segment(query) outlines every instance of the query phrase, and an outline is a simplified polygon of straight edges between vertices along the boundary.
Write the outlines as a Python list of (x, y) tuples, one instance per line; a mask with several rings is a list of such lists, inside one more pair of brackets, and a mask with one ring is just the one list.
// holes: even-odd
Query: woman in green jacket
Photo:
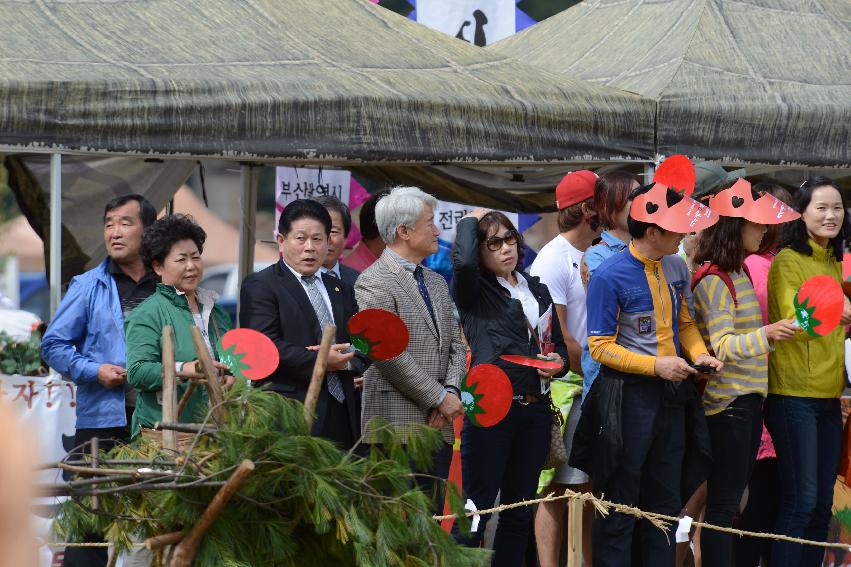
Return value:
[[(125, 321), (127, 364), (127, 381), (139, 392), (132, 422), (132, 437), (138, 436), (142, 428), (151, 428), (162, 419), (162, 331), (167, 324), (173, 328), (174, 337), (176, 371), (197, 371), (198, 358), (193, 344), (191, 327), (198, 326), (217, 368), (227, 370), (226, 366), (219, 362), (218, 344), (220, 337), (232, 327), (230, 318), (222, 309), (214, 304), (216, 293), (196, 287), (203, 276), (202, 252), (207, 233), (190, 217), (178, 214), (162, 217), (144, 231), (141, 253), (146, 266), (159, 276), (160, 280), (155, 293), (138, 306)], [(204, 388), (196, 388), (179, 419), (183, 423), (203, 420), (208, 408), (207, 394)], [(182, 396), (189, 384), (179, 384), (177, 390), (178, 399)]]
[[(819, 541), (826, 541), (831, 513), (834, 486), (841, 447), (842, 426), (839, 398), (844, 386), (844, 346), (845, 326), (851, 322), (851, 307), (847, 299), (840, 326), (824, 337), (813, 337), (803, 332), (797, 333), (793, 339), (775, 344), (775, 350), (769, 358), (768, 394), (764, 407), (765, 423), (773, 439), (778, 458), (782, 494), (775, 533)], [(825, 176), (807, 179), (794, 196), (794, 208), (802, 214), (801, 219), (788, 223), (784, 235), (784, 246), (771, 265), (768, 278), (768, 310), (770, 322), (794, 318), (794, 300), (797, 290), (806, 279), (816, 275), (827, 275), (841, 282), (841, 264), (846, 236), (844, 228), (845, 202), (835, 182)], [(824, 549), (785, 542), (774, 541), (771, 554), (772, 566), (821, 566)]]

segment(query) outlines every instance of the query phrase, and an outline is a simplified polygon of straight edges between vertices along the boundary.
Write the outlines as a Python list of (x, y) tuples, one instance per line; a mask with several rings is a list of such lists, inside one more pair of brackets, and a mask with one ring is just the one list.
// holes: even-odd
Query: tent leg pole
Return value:
[(56, 312), (61, 298), (61, 286), (62, 282), (61, 271), (62, 249), (62, 223), (61, 194), (62, 190), (61, 179), (62, 157), (60, 153), (55, 153), (51, 155), (50, 168), (50, 229), (49, 234), (50, 256), (49, 261), (50, 315), (51, 319)]
[[(241, 206), (240, 238), (238, 266), (239, 270), (239, 288), (247, 275), (253, 273), (256, 221), (256, 214), (258, 183), (258, 174), (253, 164), (243, 163), (242, 168), (242, 193), (240, 202)], [(238, 299), (237, 308), (237, 320), (239, 317), (240, 303)]]

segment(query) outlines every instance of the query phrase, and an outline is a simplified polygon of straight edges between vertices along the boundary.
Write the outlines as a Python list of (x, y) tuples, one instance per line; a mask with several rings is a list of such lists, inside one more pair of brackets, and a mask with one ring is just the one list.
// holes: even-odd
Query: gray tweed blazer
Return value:
[[(410, 336), (407, 350), (391, 360), (374, 362), (364, 375), (363, 398), (361, 419), (362, 429), (369, 442), (368, 425), (372, 418), (379, 416), (393, 424), (404, 441), (407, 437), (409, 424), (425, 424), (430, 410), (439, 404), (445, 385), (459, 387), (466, 368), (466, 350), (461, 338), (459, 326), (453, 315), (453, 305), (446, 281), (438, 274), (424, 267), (424, 276), (435, 313), (437, 330), (412, 277), (386, 250), (377, 261), (361, 273), (355, 285), (355, 296), (360, 309), (380, 308), (397, 314), (407, 325)], [(454, 436), (451, 423), (440, 430), (446, 443), (453, 443)]]

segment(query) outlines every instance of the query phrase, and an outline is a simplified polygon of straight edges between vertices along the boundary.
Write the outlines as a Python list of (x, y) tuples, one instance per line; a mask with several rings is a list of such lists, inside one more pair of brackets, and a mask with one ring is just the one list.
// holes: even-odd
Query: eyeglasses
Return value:
[(493, 236), (488, 238), (485, 243), (487, 247), (490, 251), (497, 251), (501, 249), (504, 243), (510, 246), (517, 244), (518, 240), (517, 232), (511, 231), (502, 237)]

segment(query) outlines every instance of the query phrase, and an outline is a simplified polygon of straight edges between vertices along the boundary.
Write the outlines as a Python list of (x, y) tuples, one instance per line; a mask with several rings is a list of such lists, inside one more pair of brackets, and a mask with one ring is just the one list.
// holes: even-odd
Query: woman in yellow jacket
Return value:
[[(774, 352), (769, 358), (769, 393), (764, 406), (765, 422), (776, 446), (780, 475), (781, 497), (776, 533), (818, 541), (826, 541), (831, 514), (833, 490), (841, 447), (842, 426), (839, 398), (844, 386), (844, 325), (851, 323), (851, 307), (847, 299), (840, 326), (824, 337), (811, 337), (806, 333), (798, 333), (792, 340), (776, 343)], [(802, 218), (786, 225), (784, 245), (771, 266), (768, 279), (768, 318), (773, 322), (794, 317), (793, 301), (798, 289), (805, 280), (825, 273), (841, 282), (841, 263), (846, 235), (844, 229), (845, 203), (836, 183), (827, 177), (815, 177), (807, 180), (794, 195), (794, 208), (802, 214)], [(821, 566), (824, 552), (821, 548), (776, 541), (772, 548), (772, 566)]]

